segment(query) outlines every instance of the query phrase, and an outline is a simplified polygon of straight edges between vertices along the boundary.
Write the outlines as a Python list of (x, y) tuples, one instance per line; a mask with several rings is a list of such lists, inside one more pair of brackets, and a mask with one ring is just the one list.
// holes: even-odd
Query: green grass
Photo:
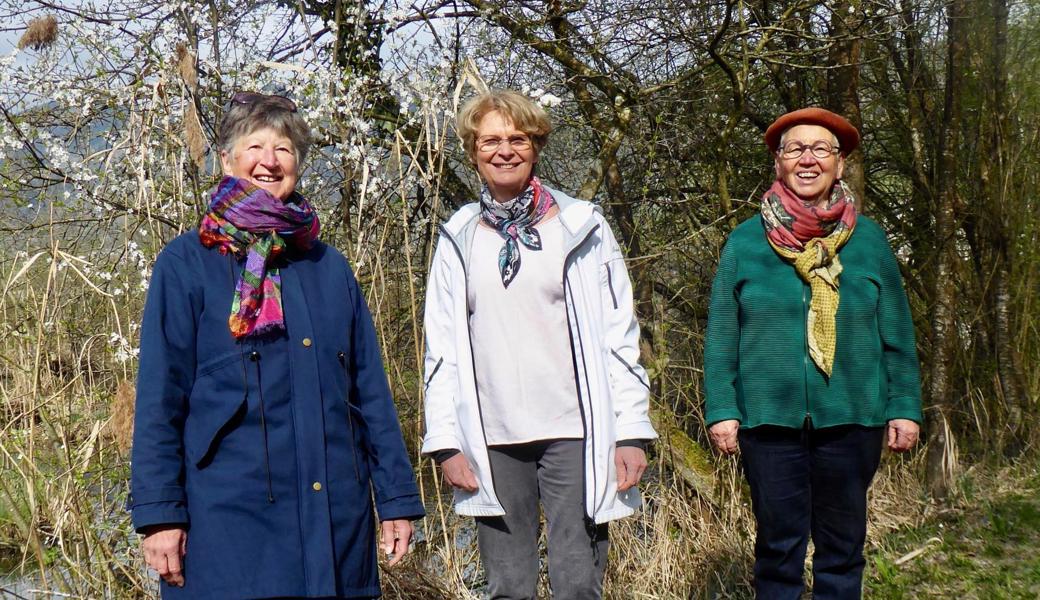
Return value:
[[(941, 512), (919, 527), (886, 536), (881, 547), (869, 550), (864, 597), (891, 600), (933, 598), (964, 600), (1034, 600), (1040, 597), (1040, 475), (1034, 471), (1017, 482), (1013, 490), (999, 491), (996, 486), (962, 486), (965, 496), (956, 509)], [(899, 558), (926, 546), (926, 551), (900, 565), (895, 564)]]

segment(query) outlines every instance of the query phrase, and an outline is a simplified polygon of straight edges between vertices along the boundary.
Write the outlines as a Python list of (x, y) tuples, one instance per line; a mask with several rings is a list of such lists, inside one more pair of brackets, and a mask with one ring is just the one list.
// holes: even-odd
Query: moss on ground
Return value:
[[(1018, 481), (1012, 490), (1000, 491), (988, 486), (978, 489), (965, 488), (965, 500), (958, 503), (959, 508), (940, 513), (920, 527), (886, 536), (881, 547), (869, 551), (864, 596), (868, 598), (899, 600), (905, 599), (1011, 600), (1040, 598), (1040, 475), (1035, 470)], [(922, 547), (927, 550), (898, 565), (899, 559)]]

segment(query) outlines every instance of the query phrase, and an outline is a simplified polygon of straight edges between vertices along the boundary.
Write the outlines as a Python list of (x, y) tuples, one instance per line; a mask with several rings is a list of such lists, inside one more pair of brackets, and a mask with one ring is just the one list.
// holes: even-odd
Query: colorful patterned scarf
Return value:
[(280, 274), (278, 269), (271, 266), (287, 246), (302, 250), (308, 250), (317, 238), (320, 230), (318, 217), (304, 197), (294, 192), (285, 202), (243, 179), (224, 177), (211, 194), (210, 206), (201, 223), (199, 233), (202, 244), (207, 247), (217, 247), (222, 255), (230, 253), (239, 258), (245, 255), (245, 265), (237, 283), (229, 320), (230, 332), (236, 339), (285, 329), (280, 289)]
[(807, 331), (810, 354), (815, 364), (829, 377), (832, 373), (836, 344), (836, 314), (839, 303), (839, 277), (843, 269), (837, 253), (851, 236), (855, 226), (857, 213), (851, 191), (840, 180), (834, 184), (826, 207), (807, 206), (778, 179), (764, 195), (760, 211), (769, 243), (778, 254), (793, 264), (797, 272), (810, 286), (812, 296), (807, 318)]
[(503, 284), (506, 288), (517, 275), (521, 265), (521, 259), (518, 241), (531, 250), (538, 251), (542, 249), (540, 235), (535, 227), (554, 205), (555, 201), (552, 196), (542, 185), (537, 177), (532, 177), (529, 186), (517, 197), (504, 203), (495, 202), (486, 184), (482, 189), (480, 200), (482, 221), (494, 229), (506, 241), (499, 253), (499, 267)]

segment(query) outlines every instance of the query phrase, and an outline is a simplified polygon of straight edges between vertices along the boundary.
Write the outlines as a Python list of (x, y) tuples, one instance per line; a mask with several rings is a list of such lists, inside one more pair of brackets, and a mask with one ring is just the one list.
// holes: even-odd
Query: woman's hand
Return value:
[(709, 429), (710, 435), (715, 446), (722, 452), (726, 454), (734, 454), (738, 449), (738, 444), (737, 439), (740, 421), (735, 419), (731, 419), (718, 422), (712, 425)]
[(478, 488), (477, 480), (464, 454), (460, 452), (440, 463), (443, 475), (448, 484), (455, 488), (469, 492), (476, 492)]
[(617, 472), (618, 491), (622, 492), (627, 490), (638, 484), (647, 466), (647, 462), (645, 453), (641, 448), (630, 446), (623, 446), (615, 448), (615, 464)]
[(387, 566), (392, 567), (401, 561), (409, 549), (410, 540), (413, 533), (413, 527), (410, 520), (406, 519), (386, 520), (381, 523), (381, 545), (383, 550), (390, 558)]
[(919, 438), (920, 427), (916, 422), (906, 419), (893, 419), (888, 422), (887, 446), (891, 451), (898, 452), (904, 452), (912, 448), (917, 442)]
[(187, 532), (182, 526), (159, 525), (145, 530), (142, 546), (146, 562), (150, 567), (156, 570), (162, 579), (172, 586), (183, 587), (185, 581), (183, 571), (183, 564), (182, 559), (186, 552)]

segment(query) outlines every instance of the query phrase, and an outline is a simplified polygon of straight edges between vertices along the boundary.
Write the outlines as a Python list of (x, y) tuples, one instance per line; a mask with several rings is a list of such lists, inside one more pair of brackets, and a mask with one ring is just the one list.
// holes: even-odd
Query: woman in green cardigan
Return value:
[(841, 180), (846, 155), (859, 145), (859, 132), (845, 119), (821, 108), (808, 108), (782, 115), (768, 129), (764, 138), (774, 157), (777, 178), (762, 199), (761, 213), (734, 228), (723, 251), (713, 287), (705, 349), (706, 421), (714, 444), (725, 454), (740, 450), (757, 523), (754, 582), (757, 598), (771, 600), (798, 599), (803, 591), (803, 569), (808, 539), (814, 539), (813, 586), (815, 600), (860, 598), (864, 563), (862, 552), (866, 531), (866, 493), (879, 463), (883, 443), (895, 452), (907, 451), (917, 442), (921, 417), (919, 372), (912, 321), (897, 262), (881, 229), (873, 220), (857, 214), (856, 201)]

